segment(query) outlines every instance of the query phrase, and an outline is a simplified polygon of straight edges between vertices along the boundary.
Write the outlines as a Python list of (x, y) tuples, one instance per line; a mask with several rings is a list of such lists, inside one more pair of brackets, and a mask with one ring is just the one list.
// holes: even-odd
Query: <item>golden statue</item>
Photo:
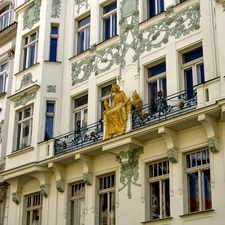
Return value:
[(104, 102), (104, 106), (106, 110), (104, 112), (104, 119), (106, 123), (105, 136), (104, 138), (107, 139), (112, 137), (115, 135), (120, 135), (124, 133), (126, 128), (127, 120), (127, 111), (129, 110), (130, 104), (129, 100), (126, 96), (124, 92), (120, 90), (119, 86), (116, 84), (112, 84), (111, 95), (111, 97), (113, 93), (114, 103), (114, 104), (111, 108), (106, 100)]
[(130, 103), (135, 107), (135, 112), (138, 114), (142, 114), (143, 101), (142, 100), (139, 95), (136, 91), (137, 90), (135, 90), (132, 95), (133, 100), (134, 101)]

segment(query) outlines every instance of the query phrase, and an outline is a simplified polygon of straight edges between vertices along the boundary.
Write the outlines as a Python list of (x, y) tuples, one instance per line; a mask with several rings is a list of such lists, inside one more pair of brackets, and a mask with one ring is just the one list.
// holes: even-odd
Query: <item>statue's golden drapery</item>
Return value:
[(104, 119), (106, 123), (105, 134), (105, 139), (110, 138), (114, 135), (119, 135), (124, 133), (126, 128), (127, 120), (127, 110), (129, 110), (130, 104), (129, 105), (129, 100), (126, 96), (124, 92), (120, 90), (119, 86), (116, 84), (112, 84), (112, 94), (114, 94), (114, 104), (111, 108), (106, 100), (104, 103), (104, 105), (106, 109), (104, 112)]

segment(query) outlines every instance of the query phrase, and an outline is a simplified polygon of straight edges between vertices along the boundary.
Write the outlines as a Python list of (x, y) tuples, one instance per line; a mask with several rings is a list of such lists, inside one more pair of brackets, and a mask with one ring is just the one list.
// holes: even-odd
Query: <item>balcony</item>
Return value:
[[(164, 98), (161, 97), (160, 93), (158, 94), (158, 98), (156, 101), (143, 105), (142, 109), (135, 110), (135, 109), (130, 112), (131, 130), (127, 130), (127, 132), (130, 132), (159, 122), (185, 114), (196, 109), (197, 105), (197, 94), (196, 90), (188, 90), (177, 93)], [(85, 127), (78, 127), (77, 129), (62, 135), (58, 136), (54, 138), (54, 155), (57, 155), (76, 150), (86, 146), (92, 145), (98, 142), (103, 141), (104, 131), (104, 126), (102, 121), (98, 121), (97, 123), (92, 124)]]

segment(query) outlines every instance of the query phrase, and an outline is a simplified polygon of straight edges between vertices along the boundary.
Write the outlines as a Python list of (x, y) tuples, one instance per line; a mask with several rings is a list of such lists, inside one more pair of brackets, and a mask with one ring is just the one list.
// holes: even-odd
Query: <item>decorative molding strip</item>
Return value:
[(56, 85), (47, 85), (47, 92), (50, 93), (56, 93)]
[(61, 0), (52, 0), (52, 10), (51, 17), (54, 18), (59, 18), (60, 17), (61, 9)]
[(15, 108), (21, 105), (24, 106), (28, 103), (26, 102), (28, 102), (36, 98), (36, 92), (33, 92), (28, 94), (26, 93), (22, 94), (19, 99), (15, 101), (14, 105), (14, 109)]
[(127, 195), (130, 200), (132, 196), (131, 193), (131, 184), (138, 186), (142, 186), (141, 185), (136, 183), (139, 177), (139, 171), (138, 173), (139, 167), (139, 161), (140, 155), (144, 153), (143, 151), (143, 147), (140, 147), (126, 152), (124, 151), (120, 151), (119, 154), (116, 154), (116, 161), (118, 161), (119, 162), (121, 166), (120, 169), (120, 183), (124, 186), (118, 190), (120, 191), (123, 190), (126, 186), (128, 187), (127, 194)]
[(23, 30), (27, 29), (25, 28), (31, 29), (35, 23), (38, 23), (36, 22), (40, 21), (40, 14), (41, 0), (37, 0), (30, 2), (24, 12), (23, 19)]
[(17, 92), (24, 88), (26, 88), (28, 86), (37, 82), (37, 79), (36, 81), (32, 81), (32, 79), (33, 75), (31, 73), (27, 73), (29, 74), (26, 74), (22, 77), (21, 82), (20, 88), (17, 90), (14, 91)]
[(80, 10), (83, 6), (87, 9), (89, 5), (88, 2), (88, 0), (75, 0), (75, 5), (78, 5), (78, 9), (77, 12), (79, 15), (80, 11)]
[[(120, 72), (118, 76), (118, 80), (121, 81), (121, 74), (126, 65), (126, 56), (128, 52), (133, 54), (132, 63), (137, 63), (138, 74), (140, 71), (140, 56), (145, 52), (149, 52), (153, 49), (158, 48), (167, 43), (172, 36), (176, 39), (185, 36), (200, 28), (200, 2), (186, 8), (182, 11), (174, 13), (172, 6), (168, 7), (165, 14), (165, 17), (158, 22), (142, 30), (139, 29), (139, 11), (135, 10), (138, 6), (138, 0), (136, 0), (136, 7), (133, 7), (133, 4), (130, 0), (123, 4), (121, 9), (123, 17), (121, 19), (119, 23), (120, 25), (120, 43), (113, 44), (107, 48), (97, 51), (95, 47), (91, 46), (90, 51), (91, 55), (79, 61), (75, 62), (71, 65), (71, 70), (72, 84), (73, 86), (89, 79), (91, 73), (94, 73), (96, 76), (110, 69), (115, 65), (120, 65)], [(128, 10), (127, 5), (132, 4), (132, 8)], [(128, 39), (128, 35), (132, 36), (132, 40)], [(129, 18), (124, 16), (130, 15)], [(127, 13), (123, 13), (124, 9)]]

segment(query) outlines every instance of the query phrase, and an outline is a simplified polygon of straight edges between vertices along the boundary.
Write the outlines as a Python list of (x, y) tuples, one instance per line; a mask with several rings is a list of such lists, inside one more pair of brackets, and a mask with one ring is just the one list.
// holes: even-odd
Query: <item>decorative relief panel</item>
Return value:
[(19, 99), (15, 101), (14, 105), (14, 109), (15, 108), (21, 105), (24, 106), (30, 101), (36, 98), (36, 92), (33, 92), (28, 94), (26, 93), (22, 94)]
[(56, 93), (56, 85), (47, 85), (47, 92), (50, 93)]
[(38, 81), (36, 80), (37, 81), (32, 81), (32, 79), (33, 75), (30, 73), (28, 73), (24, 75), (21, 80), (21, 84), (19, 89), (14, 91), (16, 91), (16, 92), (20, 91), (20, 90), (25, 88), (32, 84), (36, 83)]
[(24, 12), (23, 19), (23, 29), (27, 29), (25, 28), (31, 29), (35, 23), (37, 23), (40, 19), (40, 14), (41, 0), (36, 0), (31, 2), (30, 2)]
[(52, 10), (51, 17), (54, 18), (59, 18), (60, 17), (61, 9), (61, 0), (52, 0)]
[[(126, 55), (132, 53), (133, 57), (133, 63), (137, 63), (138, 73), (140, 70), (140, 56), (145, 52), (150, 52), (153, 48), (158, 48), (167, 43), (172, 36), (176, 39), (187, 35), (191, 32), (200, 29), (200, 2), (188, 7), (182, 11), (174, 13), (172, 6), (168, 7), (165, 14), (165, 17), (158, 22), (142, 30), (139, 29), (139, 21), (138, 0), (136, 0), (136, 6), (134, 6), (132, 1), (128, 0), (124, 0), (121, 6), (121, 13), (123, 16), (119, 22), (121, 31), (120, 32), (120, 42), (112, 45), (102, 50), (97, 51), (95, 45), (91, 46), (90, 50), (91, 54), (90, 56), (83, 59), (72, 64), (72, 85), (75, 85), (88, 79), (93, 72), (96, 76), (97, 75), (106, 71), (112, 68), (112, 66), (117, 65), (120, 67), (120, 72), (118, 76), (118, 80), (121, 81), (121, 74), (126, 65)], [(132, 36), (132, 39), (128, 39), (128, 36)], [(125, 16), (130, 15), (129, 18)]]
[(89, 5), (88, 2), (88, 0), (75, 0), (75, 6), (76, 4), (78, 8), (77, 11), (78, 15), (80, 13), (80, 9), (83, 7), (85, 7), (85, 9), (87, 9)]

